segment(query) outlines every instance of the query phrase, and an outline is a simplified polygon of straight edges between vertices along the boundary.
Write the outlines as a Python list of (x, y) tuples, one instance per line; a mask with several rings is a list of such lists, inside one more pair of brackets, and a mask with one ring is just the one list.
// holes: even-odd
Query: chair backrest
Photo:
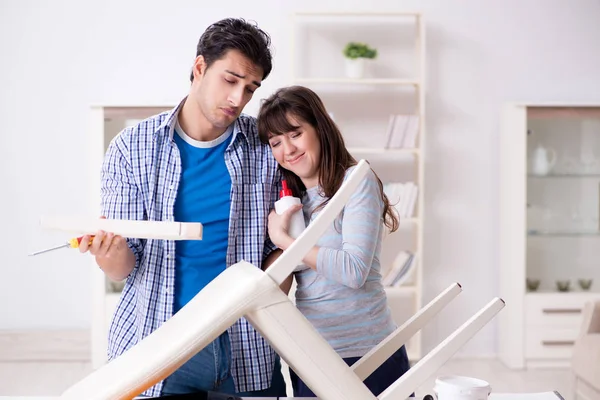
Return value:
[(289, 276), (307, 253), (315, 244), (335, 218), (340, 213), (371, 167), (366, 160), (360, 160), (357, 165), (332, 198), (319, 214), (293, 243), (266, 271), (269, 276), (278, 284), (283, 283)]

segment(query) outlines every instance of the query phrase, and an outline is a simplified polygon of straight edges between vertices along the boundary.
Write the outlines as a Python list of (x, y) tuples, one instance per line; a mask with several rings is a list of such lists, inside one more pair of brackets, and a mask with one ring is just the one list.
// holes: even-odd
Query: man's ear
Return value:
[(197, 56), (194, 62), (193, 68), (192, 72), (193, 70), (194, 79), (200, 78), (205, 72), (206, 68), (206, 64), (203, 55), (198, 55), (200, 56)]

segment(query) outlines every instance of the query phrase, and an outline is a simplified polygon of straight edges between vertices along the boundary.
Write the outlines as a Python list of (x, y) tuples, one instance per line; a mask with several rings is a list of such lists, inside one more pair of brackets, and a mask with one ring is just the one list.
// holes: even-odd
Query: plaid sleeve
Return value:
[[(274, 208), (274, 203), (278, 198), (281, 187), (281, 174), (279, 170), (276, 166), (278, 164), (275, 164), (275, 171), (273, 175), (273, 183), (271, 186), (272, 189), (270, 195), (271, 203)], [(264, 244), (262, 261), (264, 262), (271, 252), (279, 248), (272, 242), (267, 231), (266, 239)], [(267, 217), (268, 219), (268, 212)]]
[[(131, 154), (126, 140), (128, 136), (124, 130), (110, 144), (106, 153), (101, 171), (101, 205), (102, 215), (108, 219), (141, 220), (147, 219), (144, 211), (143, 199), (137, 186), (130, 159)], [(136, 257), (135, 269), (139, 266), (146, 240), (126, 238), (128, 245)]]

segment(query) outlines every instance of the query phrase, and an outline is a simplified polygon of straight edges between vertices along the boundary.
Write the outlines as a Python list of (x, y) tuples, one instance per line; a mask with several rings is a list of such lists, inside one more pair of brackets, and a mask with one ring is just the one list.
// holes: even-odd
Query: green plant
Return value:
[(377, 54), (377, 50), (368, 46), (367, 44), (363, 43), (353, 42), (349, 42), (345, 47), (343, 53), (346, 57), (350, 59), (365, 58), (372, 59), (376, 58)]

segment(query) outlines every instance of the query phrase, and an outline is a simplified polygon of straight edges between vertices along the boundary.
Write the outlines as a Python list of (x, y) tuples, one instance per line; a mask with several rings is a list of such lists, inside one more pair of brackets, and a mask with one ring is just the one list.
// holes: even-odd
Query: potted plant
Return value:
[(368, 46), (367, 44), (358, 42), (350, 42), (344, 47), (343, 53), (346, 58), (346, 73), (349, 78), (361, 78), (364, 74), (366, 60), (376, 58), (377, 54), (377, 50)]

